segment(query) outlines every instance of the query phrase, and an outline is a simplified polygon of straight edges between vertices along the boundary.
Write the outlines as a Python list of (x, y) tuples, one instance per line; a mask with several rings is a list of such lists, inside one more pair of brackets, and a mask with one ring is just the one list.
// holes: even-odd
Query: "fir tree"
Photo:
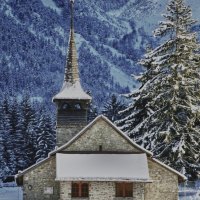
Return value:
[(38, 162), (42, 160), (47, 157), (49, 152), (55, 148), (55, 132), (52, 125), (51, 119), (44, 113), (41, 116), (39, 126), (39, 130), (37, 138), (37, 150), (35, 160), (36, 158), (36, 162)]
[[(93, 101), (94, 100), (92, 100), (89, 105), (87, 119), (88, 117), (88, 122), (90, 122), (95, 119), (98, 115), (98, 110), (96, 106)], [(92, 91), (87, 91), (86, 93), (91, 96), (93, 96), (91, 92)]]
[(19, 146), (17, 142), (16, 142), (18, 137), (19, 131), (19, 116), (18, 103), (15, 97), (11, 97), (8, 101), (8, 99), (6, 94), (5, 97), (1, 103), (0, 108), (0, 125), (1, 151), (1, 155), (3, 163), (5, 163), (7, 167), (5, 169), (3, 173), (8, 175), (9, 174), (15, 174), (17, 171), (17, 164), (19, 156), (21, 157), (21, 143)]
[[(7, 165), (8, 161), (10, 156), (7, 153), (7, 145), (6, 136), (7, 136), (9, 131), (10, 131), (9, 125), (4, 108), (5, 104), (7, 107), (8, 102), (7, 99), (4, 99), (3, 103), (0, 105), (0, 177), (3, 177), (4, 175), (8, 175), (10, 171)], [(4, 107), (3, 105), (4, 102)]]
[(26, 152), (26, 155), (24, 155), (25, 165), (25, 167), (27, 167), (35, 163), (36, 147), (36, 137), (38, 128), (37, 127), (36, 118), (36, 114), (34, 109), (33, 109), (29, 98), (28, 95), (24, 95), (26, 96), (22, 99), (21, 106), (21, 133), (23, 133), (23, 137), (24, 141), (23, 146), (23, 152)]
[(166, 20), (161, 22), (155, 32), (155, 36), (160, 36), (165, 42), (161, 45), (147, 53), (140, 63), (148, 69), (139, 79), (143, 83), (140, 88), (128, 96), (134, 101), (122, 113), (127, 115), (124, 119), (118, 122), (123, 130), (139, 143), (149, 150), (153, 151), (154, 155), (165, 163), (188, 175), (190, 178), (195, 177), (200, 169), (200, 120), (200, 81), (199, 54), (197, 53), (199, 50), (196, 33), (191, 32), (191, 27), (195, 22), (192, 18), (191, 8), (185, 5), (183, 0), (172, 0), (167, 7), (167, 14), (163, 15)]
[(113, 122), (116, 122), (114, 121), (119, 120), (120, 116), (118, 112), (121, 110), (125, 109), (125, 105), (124, 107), (123, 103), (120, 102), (115, 95), (112, 95), (110, 100), (106, 103), (103, 109), (102, 114), (104, 115)]

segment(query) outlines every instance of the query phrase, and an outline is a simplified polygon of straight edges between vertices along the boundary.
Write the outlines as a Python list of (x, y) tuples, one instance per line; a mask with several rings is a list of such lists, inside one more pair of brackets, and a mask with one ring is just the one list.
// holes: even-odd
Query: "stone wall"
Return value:
[(61, 191), (60, 200), (144, 200), (144, 184), (138, 183), (134, 183), (133, 186), (133, 197), (129, 197), (125, 198), (115, 197), (115, 183), (113, 182), (90, 182), (89, 185), (89, 198), (71, 198), (71, 182), (60, 182), (60, 189)]
[(178, 176), (172, 172), (165, 168), (159, 164), (150, 159), (148, 160), (150, 179), (152, 179), (154, 181), (145, 185), (145, 200), (178, 200)]
[[(56, 161), (55, 156), (54, 156), (41, 164), (35, 168), (32, 169), (26, 173), (23, 177), (23, 186), (24, 200), (58, 200), (59, 198), (60, 191), (60, 187), (59, 182), (55, 182), (56, 172)], [(53, 194), (44, 194), (44, 189), (48, 187), (53, 188)]]
[(123, 137), (112, 127), (106, 122), (104, 120), (100, 119), (92, 126), (81, 136), (65, 150), (68, 151), (99, 151), (99, 148), (100, 144), (102, 147), (102, 151), (106, 151), (125, 152), (139, 152), (141, 151), (135, 148)]
[[(163, 200), (178, 200), (178, 176), (161, 165), (157, 163), (150, 158), (148, 158), (148, 162), (150, 178), (154, 182), (145, 184), (137, 183), (133, 183), (133, 198), (115, 198), (115, 182), (89, 182), (89, 190), (90, 194), (89, 198), (83, 199), (81, 197), (81, 200)], [(56, 169), (55, 156), (27, 172), (24, 176), (24, 200), (44, 200), (48, 199), (55, 200), (80, 200), (79, 198), (71, 199), (71, 182), (59, 182), (55, 181), (56, 175)], [(82, 135), (69, 146), (64, 151), (99, 151), (99, 146), (101, 145), (103, 151), (135, 153), (141, 152), (122, 136), (111, 126), (106, 122), (104, 120), (100, 119), (92, 126)], [(44, 194), (44, 187), (53, 187), (53, 194)], [(31, 190), (28, 189), (29, 184), (33, 186)]]
[(78, 124), (80, 125), (74, 124), (68, 124), (68, 126), (57, 126), (56, 131), (56, 145), (59, 147), (63, 145), (64, 144), (65, 144), (70, 140), (86, 126), (86, 124)]

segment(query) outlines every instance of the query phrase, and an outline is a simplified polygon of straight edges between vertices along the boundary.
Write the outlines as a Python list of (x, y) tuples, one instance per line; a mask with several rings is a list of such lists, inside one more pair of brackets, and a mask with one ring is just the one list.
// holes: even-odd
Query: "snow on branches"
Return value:
[(199, 50), (196, 33), (191, 32), (191, 27), (196, 22), (192, 18), (192, 13), (190, 7), (186, 6), (183, 0), (171, 0), (167, 8), (167, 13), (162, 16), (166, 19), (159, 23), (159, 27), (154, 31), (154, 36), (163, 38), (163, 44), (147, 52), (139, 63), (148, 69), (139, 79), (143, 85), (137, 91), (128, 95), (133, 101), (126, 110), (120, 112), (125, 115), (124, 119), (117, 122), (121, 129), (137, 142), (153, 152), (156, 157), (180, 171), (184, 172), (190, 177), (195, 177), (200, 169), (200, 91), (200, 67), (199, 63), (200, 59)]

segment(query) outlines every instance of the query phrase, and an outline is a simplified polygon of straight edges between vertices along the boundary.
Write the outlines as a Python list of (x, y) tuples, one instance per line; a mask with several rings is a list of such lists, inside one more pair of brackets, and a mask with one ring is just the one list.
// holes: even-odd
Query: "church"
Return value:
[(87, 119), (88, 108), (92, 98), (83, 89), (80, 83), (79, 75), (77, 54), (75, 42), (74, 23), (74, 1), (70, 0), (71, 12), (71, 22), (68, 51), (63, 85), (59, 93), (52, 98), (57, 107), (56, 146), (55, 150), (49, 153), (47, 158), (24, 170), (19, 172), (16, 176), (16, 183), (23, 188), (23, 200), (74, 200), (151, 200), (178, 200), (178, 184), (185, 181), (186, 177), (177, 171), (157, 160), (151, 152), (138, 145), (120, 130), (110, 121), (105, 117), (101, 115), (88, 124)]

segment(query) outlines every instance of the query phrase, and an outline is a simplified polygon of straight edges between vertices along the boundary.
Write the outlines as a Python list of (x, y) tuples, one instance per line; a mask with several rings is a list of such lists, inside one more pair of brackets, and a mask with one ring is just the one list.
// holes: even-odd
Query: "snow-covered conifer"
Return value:
[(55, 131), (54, 131), (52, 123), (50, 118), (44, 113), (42, 113), (40, 120), (39, 126), (39, 130), (37, 138), (37, 150), (35, 160), (36, 158), (36, 162), (38, 162), (42, 160), (47, 157), (49, 152), (55, 148)]
[(188, 175), (190, 177), (195, 177), (200, 169), (200, 96), (200, 84), (199, 46), (196, 33), (191, 31), (191, 27), (196, 22), (192, 18), (192, 13), (190, 7), (186, 6), (183, 0), (171, 0), (167, 7), (167, 13), (163, 15), (165, 20), (159, 23), (159, 27), (155, 31), (155, 36), (161, 37), (163, 44), (147, 52), (144, 57), (140, 62), (147, 70), (139, 79), (143, 85), (137, 90), (129, 95), (132, 101), (128, 108), (121, 112), (127, 116), (124, 119), (118, 122), (123, 130), (139, 143), (149, 150), (153, 151), (154, 155), (165, 163)]
[(23, 147), (23, 152), (26, 152), (26, 156), (24, 158), (26, 164), (26, 168), (27, 167), (35, 163), (36, 147), (36, 138), (38, 127), (35, 110), (32, 107), (30, 99), (28, 95), (25, 95), (22, 100), (21, 105), (21, 127), (20, 131), (23, 135), (23, 142), (24, 140)]
[(115, 122), (113, 121), (119, 120), (119, 116), (120, 116), (118, 113), (119, 111), (124, 109), (125, 107), (122, 102), (119, 101), (115, 95), (112, 95), (110, 100), (106, 103), (103, 109), (102, 114), (103, 114), (112, 121)]

